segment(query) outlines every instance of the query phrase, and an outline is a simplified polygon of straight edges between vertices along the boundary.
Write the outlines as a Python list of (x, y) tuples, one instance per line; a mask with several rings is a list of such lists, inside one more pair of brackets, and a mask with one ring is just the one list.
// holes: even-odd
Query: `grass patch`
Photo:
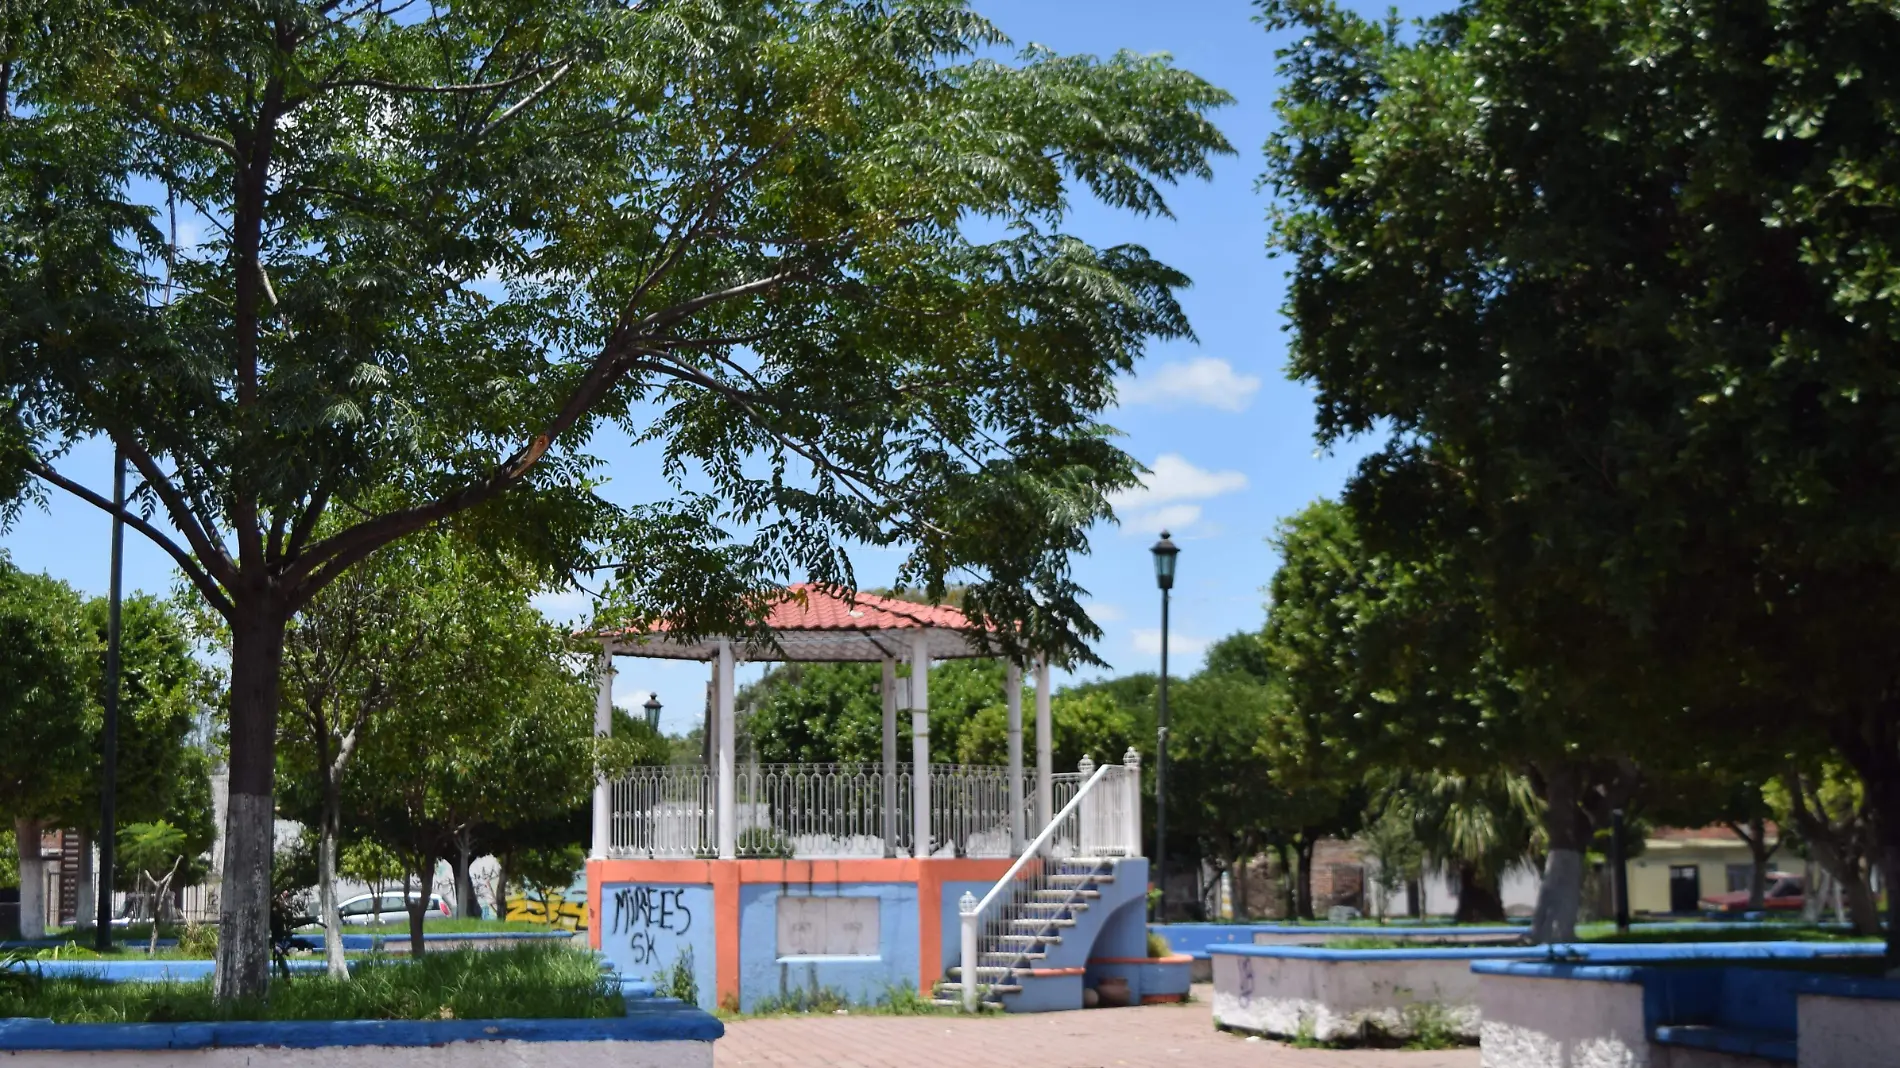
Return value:
[(593, 1018), (621, 1016), (626, 1010), (616, 985), (603, 973), (593, 955), (556, 945), (532, 944), (493, 950), (468, 950), (428, 954), (415, 962), (372, 960), (359, 965), (349, 982), (321, 976), (276, 977), (266, 1001), (218, 1003), (209, 980), (186, 983), (107, 983), (89, 979), (37, 978), (0, 984), (0, 1015), (46, 1018), (65, 1023), (117, 1023), (242, 1020)]
[(892, 1016), (957, 1015), (956, 1008), (937, 1005), (914, 988), (904, 984), (893, 984), (874, 1002), (854, 1002), (846, 995), (830, 988), (789, 991), (762, 999), (748, 1012), (738, 1012), (722, 1007), (716, 1015), (723, 1019), (804, 1015), (832, 1015), (836, 1014)]

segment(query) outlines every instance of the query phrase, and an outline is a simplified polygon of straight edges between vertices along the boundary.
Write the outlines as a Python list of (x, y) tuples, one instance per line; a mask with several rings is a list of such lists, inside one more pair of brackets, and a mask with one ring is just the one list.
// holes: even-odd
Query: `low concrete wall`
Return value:
[(1559, 970), (1536, 976), (1477, 971), (1482, 1068), (1665, 1068), (1652, 1058), (1645, 1022), (1644, 993), (1633, 968), (1554, 965)]
[(1835, 977), (1817, 977), (1804, 982), (1804, 990), (1797, 995), (1799, 1068), (1861, 1068), (1900, 1061), (1900, 980), (1854, 980)]
[(1323, 950), (1298, 947), (1210, 946), (1215, 990), (1213, 1016), (1217, 1026), (1263, 1034), (1306, 1037), (1322, 1041), (1353, 1041), (1375, 1036), (1408, 1037), (1428, 1028), (1474, 1040), (1479, 1036), (1478, 981), (1469, 968), (1475, 959), (1542, 955), (1542, 949)]
[(262, 1062), (289, 1068), (517, 1068), (524, 1063), (558, 1064), (565, 1068), (712, 1068), (714, 1041), (723, 1035), (723, 1024), (703, 1011), (666, 999), (633, 999), (624, 1018), (578, 1020), (362, 1021), (145, 1024), (56, 1024), (46, 1020), (0, 1019), (0, 1052), (9, 1068), (55, 1068), (76, 1065), (92, 1068), (252, 1068)]

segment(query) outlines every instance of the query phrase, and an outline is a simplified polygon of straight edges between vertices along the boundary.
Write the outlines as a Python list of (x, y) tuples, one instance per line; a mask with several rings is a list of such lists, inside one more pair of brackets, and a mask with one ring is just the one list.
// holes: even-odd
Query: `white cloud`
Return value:
[(645, 703), (653, 694), (652, 690), (639, 689), (619, 690), (617, 686), (612, 703), (618, 708), (632, 712), (641, 712)]
[(1147, 404), (1165, 407), (1196, 405), (1231, 412), (1245, 411), (1262, 384), (1259, 376), (1238, 373), (1228, 361), (1213, 357), (1199, 357), (1190, 360), (1165, 363), (1143, 376), (1123, 381), (1118, 390), (1119, 401), (1124, 404)]
[(1087, 612), (1098, 623), (1118, 622), (1126, 618), (1126, 613), (1120, 606), (1112, 603), (1098, 602), (1090, 602), (1086, 607)]
[(1178, 454), (1166, 453), (1155, 460), (1140, 487), (1114, 494), (1110, 502), (1121, 519), (1124, 534), (1152, 535), (1164, 529), (1179, 532), (1199, 522), (1203, 512), (1201, 501), (1247, 489), (1248, 477), (1240, 471), (1212, 471), (1198, 467)]
[[(1169, 636), (1169, 651), (1171, 657), (1199, 657), (1211, 643), (1209, 639), (1184, 634), (1171, 630)], [(1138, 653), (1159, 656), (1161, 644), (1159, 628), (1137, 628), (1131, 631), (1131, 643)]]

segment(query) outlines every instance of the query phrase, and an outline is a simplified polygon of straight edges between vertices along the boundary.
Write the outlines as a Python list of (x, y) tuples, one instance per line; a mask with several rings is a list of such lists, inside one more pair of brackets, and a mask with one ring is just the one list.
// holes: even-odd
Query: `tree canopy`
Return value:
[[(1448, 558), (1469, 575), (1500, 662), (1537, 721), (1560, 716), (1580, 753), (1637, 725), (1687, 738), (1704, 729), (1820, 729), (1867, 782), (1887, 827), (1900, 829), (1900, 720), (1883, 640), (1896, 624), (1895, 497), (1888, 490), (1900, 443), (1888, 413), (1900, 390), (1886, 367), (1900, 310), (1891, 281), (1897, 229), (1886, 192), (1895, 186), (1896, 83), (1886, 72), (1900, 40), (1900, 17), (1883, 5), (1472, 2), (1412, 29), (1362, 19), (1325, 0), (1265, 2), (1268, 26), (1297, 32), (1282, 52), (1281, 126), (1267, 148), (1276, 252), (1290, 257), (1291, 371), (1317, 390), (1321, 444), (1370, 435), (1382, 446), (1360, 465), (1346, 496), (1378, 549), (1407, 544), (1407, 559)], [(1587, 769), (1545, 761), (1546, 784), (1576, 795)], [(1553, 859), (1572, 844), (1553, 837)]]
[[(1164, 185), (1210, 174), (1209, 156), (1229, 149), (1206, 115), (1229, 97), (1161, 56), (1069, 57), (1030, 47), (1008, 63), (985, 58), (1007, 39), (957, 0), (553, 2), (472, 1), (417, 8), (280, 0), (242, 6), (45, 2), (9, 26), (0, 179), (0, 443), (8, 490), (63, 489), (106, 509), (111, 502), (61, 465), (72, 443), (107, 435), (136, 471), (128, 524), (160, 545), (232, 628), (231, 800), (218, 989), (225, 998), (264, 991), (272, 767), (282, 630), (292, 612), (380, 546), (444, 521), (559, 567), (611, 566), (615, 613), (706, 634), (755, 624), (771, 586), (789, 575), (851, 583), (850, 545), (902, 546), (904, 583), (939, 595), (952, 568), (973, 576), (964, 608), (1062, 659), (1083, 658), (1092, 633), (1067, 562), (1137, 469), (1099, 426), (1116, 381), (1150, 340), (1189, 334), (1174, 293), (1188, 280), (1133, 244), (1095, 248), (1064, 229), (1077, 190), (1128, 214), (1165, 214)], [(610, 426), (653, 445), (668, 490), (647, 503), (609, 504), (587, 441)], [(169, 205), (208, 237), (177, 242)]]

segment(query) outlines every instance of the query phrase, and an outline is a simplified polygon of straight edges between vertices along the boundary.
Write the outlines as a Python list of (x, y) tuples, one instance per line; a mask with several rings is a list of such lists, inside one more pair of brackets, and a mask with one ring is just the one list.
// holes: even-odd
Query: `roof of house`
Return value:
[[(747, 661), (876, 661), (910, 656), (913, 641), (922, 638), (934, 660), (995, 656), (983, 628), (976, 627), (961, 610), (945, 605), (925, 605), (879, 595), (809, 583), (789, 585), (763, 621), (776, 644), (747, 643), (734, 652)], [(668, 636), (669, 626), (663, 621), (644, 631), (625, 629), (603, 632), (609, 651), (617, 655), (708, 661), (718, 655), (719, 635), (686, 642)]]

